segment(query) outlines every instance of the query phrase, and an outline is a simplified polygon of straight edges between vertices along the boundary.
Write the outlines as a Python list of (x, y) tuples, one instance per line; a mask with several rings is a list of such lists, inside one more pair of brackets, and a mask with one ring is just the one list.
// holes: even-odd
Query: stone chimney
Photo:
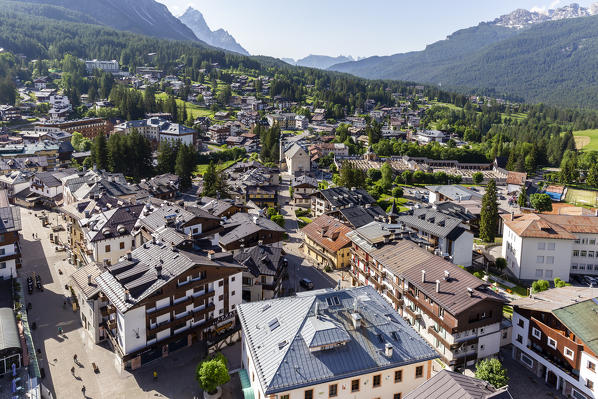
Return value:
[(393, 348), (392, 344), (388, 343), (386, 343), (385, 346), (385, 356), (391, 358), (393, 354)]
[(440, 280), (436, 280), (436, 292), (439, 293), (440, 291)]
[(92, 276), (90, 275), (88, 275), (88, 285), (90, 285), (91, 287), (92, 283)]
[(425, 283), (426, 279), (426, 274), (425, 270), (422, 270), (422, 283)]

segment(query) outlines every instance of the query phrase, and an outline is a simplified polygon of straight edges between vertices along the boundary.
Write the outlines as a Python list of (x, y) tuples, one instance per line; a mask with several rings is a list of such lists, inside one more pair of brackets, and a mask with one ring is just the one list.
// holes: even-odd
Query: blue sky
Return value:
[[(179, 16), (189, 5), (202, 12), (211, 30), (223, 28), (233, 35), (241, 45), (252, 54), (279, 57), (301, 58), (309, 54), (366, 56), (395, 54), (401, 52), (424, 49), (425, 45), (443, 39), (456, 30), (476, 25), (480, 22), (490, 20), (519, 8), (532, 9), (546, 9), (567, 4), (571, 1), (545, 0), (424, 0), (417, 1), (399, 0), (232, 0), (157, 0), (168, 6), (172, 13)], [(593, 0), (577, 0), (583, 6), (589, 6)]]

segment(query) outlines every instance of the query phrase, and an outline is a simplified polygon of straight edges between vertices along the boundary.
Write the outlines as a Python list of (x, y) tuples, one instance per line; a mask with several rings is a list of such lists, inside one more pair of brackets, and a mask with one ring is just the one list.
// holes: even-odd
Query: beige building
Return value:
[(306, 150), (299, 145), (295, 144), (285, 152), (285, 159), (287, 167), (288, 172), (293, 175), (299, 172), (310, 172), (311, 163), (309, 155)]
[(301, 230), (304, 237), (304, 249), (306, 256), (314, 259), (317, 263), (325, 266), (329, 266), (335, 269), (348, 267), (350, 263), (351, 240), (345, 235), (351, 231), (351, 228), (345, 225), (338, 220), (328, 215), (321, 215), (306, 226)]

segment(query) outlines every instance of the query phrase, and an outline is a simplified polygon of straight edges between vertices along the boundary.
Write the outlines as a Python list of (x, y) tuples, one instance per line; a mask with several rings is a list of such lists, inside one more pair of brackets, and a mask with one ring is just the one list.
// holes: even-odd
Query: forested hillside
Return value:
[(430, 45), (423, 51), (369, 59), (333, 66), (331, 69), (370, 78), (401, 79), (437, 84), (463, 92), (499, 96), (530, 102), (543, 102), (564, 106), (598, 108), (598, 81), (596, 77), (598, 62), (598, 16), (586, 17), (541, 23), (520, 31), (489, 24), (484, 24), (457, 32), (446, 40)]

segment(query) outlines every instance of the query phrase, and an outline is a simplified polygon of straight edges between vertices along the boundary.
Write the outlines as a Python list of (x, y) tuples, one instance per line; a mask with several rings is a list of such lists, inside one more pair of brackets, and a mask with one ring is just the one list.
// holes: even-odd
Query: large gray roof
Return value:
[[(100, 289), (121, 312), (125, 312), (135, 306), (141, 301), (188, 270), (196, 266), (232, 267), (241, 270), (242, 266), (223, 262), (215, 261), (203, 256), (177, 249), (163, 242), (157, 240), (147, 242), (134, 250), (131, 254), (131, 259), (124, 259), (110, 267), (95, 279)], [(130, 294), (129, 300), (125, 300), (125, 293), (128, 289)], [(161, 268), (160, 276), (158, 276), (157, 266)]]
[(265, 217), (255, 216), (245, 213), (236, 213), (223, 223), (224, 232), (220, 236), (219, 243), (223, 245), (227, 245), (257, 232), (262, 231), (267, 231), (284, 232), (285, 230), (277, 224)]
[[(298, 388), (428, 360), (439, 356), (392, 308), (371, 286), (341, 290), (326, 290), (314, 291), (295, 296), (239, 305), (237, 309), (242, 326), (257, 372), (257, 376), (265, 394), (269, 395)], [(351, 315), (357, 302), (357, 311), (361, 318), (361, 327), (357, 329), (353, 327)], [(392, 357), (385, 356), (384, 350), (386, 344), (393, 345)], [(330, 349), (310, 350), (319, 345), (340, 344)]]
[(335, 187), (319, 191), (319, 192), (332, 206), (341, 208), (353, 205), (358, 206), (364, 206), (370, 204), (374, 204), (376, 201), (365, 189), (349, 189), (345, 187)]
[(477, 192), (463, 186), (459, 185), (440, 185), (436, 186), (426, 186), (427, 189), (433, 192), (437, 192), (452, 200), (458, 201), (461, 200), (481, 200), (482, 196), (481, 194)]
[(485, 399), (489, 398), (498, 399), (513, 399), (508, 391), (504, 389), (498, 390), (485, 381), (455, 372), (446, 370), (442, 371), (405, 396), (405, 399)]
[(442, 238), (447, 237), (454, 239), (460, 236), (465, 230), (461, 225), (461, 220), (429, 208), (422, 208), (413, 210), (413, 215), (403, 215), (397, 219), (408, 227), (416, 229)]

